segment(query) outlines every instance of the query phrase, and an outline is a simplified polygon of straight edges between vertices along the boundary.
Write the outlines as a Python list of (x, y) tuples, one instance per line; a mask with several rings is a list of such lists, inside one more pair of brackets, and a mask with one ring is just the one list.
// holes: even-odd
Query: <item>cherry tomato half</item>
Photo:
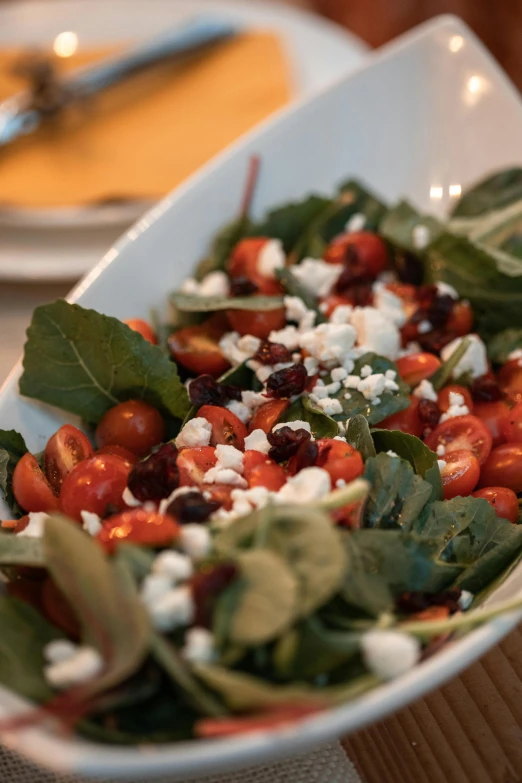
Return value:
[(493, 402), (483, 402), (475, 403), (473, 411), (474, 415), (481, 419), (490, 431), (493, 439), (493, 447), (500, 445), (506, 440), (504, 426), (509, 416), (509, 408), (505, 402), (500, 400)]
[(513, 525), (517, 522), (519, 515), (519, 508), (517, 495), (512, 490), (505, 487), (486, 487), (472, 493), (474, 497), (486, 499), (496, 512), (499, 517), (509, 520)]
[(518, 359), (512, 359), (502, 366), (498, 373), (498, 378), (499, 384), (503, 391), (507, 394), (518, 399), (520, 396), (522, 399), (522, 362)]
[(319, 450), (315, 464), (328, 472), (331, 478), (332, 486), (335, 487), (337, 481), (341, 480), (348, 483), (363, 473), (364, 469), (364, 464), (360, 453), (346, 442), (329, 438), (322, 438), (317, 441), (317, 445)]
[(504, 440), (510, 442), (522, 442), (522, 402), (518, 402), (510, 411), (506, 405), (506, 416), (500, 421), (500, 429)]
[(109, 506), (122, 510), (126, 507), (122, 499), (122, 494), (127, 486), (127, 479), (131, 466), (119, 457), (109, 454), (102, 454), (80, 462), (65, 479), (63, 483), (60, 498), (61, 509), (65, 515), (81, 523), (81, 510), (89, 511), (97, 514), (101, 517), (105, 516)]
[(151, 449), (159, 444), (164, 440), (166, 430), (163, 418), (156, 408), (140, 400), (128, 400), (112, 407), (104, 415), (97, 426), (95, 436), (98, 447), (113, 445), (121, 446), (142, 458), (150, 453)]
[(450, 393), (457, 393), (464, 397), (464, 403), (468, 408), (470, 413), (474, 413), (474, 403), (470, 391), (464, 386), (456, 384), (449, 384), (440, 391), (438, 393), (437, 403), (442, 413), (447, 412), (450, 406)]
[(399, 375), (405, 383), (413, 387), (417, 385), (423, 380), (430, 378), (441, 365), (440, 359), (431, 353), (424, 352), (407, 355), (397, 360), (397, 367)]
[(99, 448), (95, 453), (96, 455), (101, 454), (110, 454), (118, 457), (131, 466), (135, 465), (140, 461), (138, 456), (122, 446), (112, 444)]
[(470, 494), (478, 483), (480, 475), (480, 464), (478, 460), (471, 451), (460, 449), (445, 454), (443, 458), (446, 464), (442, 469), (441, 473), (444, 495), (446, 500), (459, 496), (466, 496)]
[(205, 405), (199, 409), (198, 416), (206, 419), (212, 425), (212, 433), (210, 441), (210, 446), (215, 446), (219, 444), (226, 445), (231, 445), (240, 450), (244, 450), (244, 440), (248, 433), (246, 427), (236, 415), (227, 409), (219, 406)]
[(263, 486), (269, 490), (276, 492), (286, 483), (287, 475), (282, 467), (276, 463), (265, 454), (252, 450), (246, 450), (244, 457), (244, 469), (243, 474), (248, 483), (249, 487)]
[(231, 498), (231, 492), (233, 491), (234, 487), (230, 485), (220, 484), (214, 484), (208, 485), (205, 485), (205, 494), (209, 500), (219, 503), (225, 510), (229, 510), (232, 508), (233, 502)]
[(360, 231), (341, 235), (333, 240), (328, 246), (324, 254), (324, 259), (327, 263), (348, 265), (354, 272), (354, 277), (369, 279), (375, 278), (387, 268), (389, 260), (389, 254), (385, 242), (376, 234), (366, 231)]
[(18, 461), (13, 473), (12, 484), (13, 494), (19, 506), (27, 512), (51, 512), (59, 509), (59, 501), (33, 454), (27, 453)]
[(506, 487), (512, 490), (516, 493), (522, 492), (522, 443), (513, 442), (515, 443), (505, 443), (493, 449), (488, 458), (482, 467), (479, 485), (483, 488), (492, 486), (497, 487)]
[(257, 429), (261, 429), (266, 433), (270, 432), (282, 415), (290, 405), (289, 399), (273, 399), (262, 405), (256, 410), (248, 426), (248, 431), (252, 432)]
[(324, 315), (329, 319), (337, 307), (341, 306), (352, 305), (351, 301), (347, 297), (336, 294), (330, 294), (322, 299), (321, 304), (324, 305)]
[(109, 551), (113, 551), (117, 543), (128, 542), (145, 546), (157, 547), (170, 545), (179, 534), (179, 524), (169, 515), (160, 514), (155, 511), (147, 511), (141, 508), (135, 508), (110, 517), (105, 520), (101, 531), (97, 536), (97, 540)]
[(426, 438), (426, 445), (436, 453), (438, 446), (443, 445), (445, 450), (443, 459), (452, 452), (464, 449), (472, 452), (483, 465), (492, 448), (492, 436), (486, 425), (478, 417), (471, 415), (465, 415), (451, 418), (439, 424)]
[(423, 425), (418, 414), (418, 409), (420, 401), (417, 397), (410, 396), (410, 403), (409, 407), (384, 419), (379, 426), (382, 428), (390, 430), (398, 430), (421, 438), (423, 431)]
[(178, 454), (176, 462), (179, 472), (179, 482), (180, 486), (202, 486), (204, 475), (208, 470), (216, 465), (217, 459), (215, 452), (215, 448), (211, 446), (184, 449)]
[(123, 321), (131, 329), (140, 333), (143, 338), (152, 344), (157, 345), (158, 343), (157, 335), (151, 325), (147, 321), (140, 319), (128, 319)]
[(273, 276), (267, 276), (263, 275), (259, 268), (259, 257), (262, 250), (269, 240), (269, 238), (263, 237), (252, 237), (241, 240), (235, 247), (231, 255), (227, 265), (227, 270), (229, 275), (232, 279), (245, 278), (256, 286), (258, 294), (269, 295), (276, 295), (282, 292), (282, 284)]
[(249, 334), (257, 337), (261, 339), (266, 339), (272, 330), (280, 330), (285, 326), (286, 320), (284, 308), (276, 308), (278, 309), (264, 311), (242, 310), (226, 310), (230, 327), (241, 335), (245, 335)]
[(172, 334), (168, 339), (168, 345), (172, 357), (186, 368), (197, 375), (206, 373), (216, 377), (222, 374), (229, 368), (230, 364), (223, 354), (218, 342), (225, 332), (229, 330), (229, 325), (224, 314), (216, 314), (199, 325), (186, 327)]
[(465, 301), (460, 301), (455, 303), (445, 327), (446, 331), (457, 336), (463, 336), (468, 334), (472, 331), (473, 323), (473, 312), (469, 303)]
[(54, 492), (59, 494), (64, 479), (79, 462), (92, 456), (94, 451), (88, 439), (78, 428), (68, 424), (62, 426), (49, 440), (45, 448), (44, 457), (45, 474)]

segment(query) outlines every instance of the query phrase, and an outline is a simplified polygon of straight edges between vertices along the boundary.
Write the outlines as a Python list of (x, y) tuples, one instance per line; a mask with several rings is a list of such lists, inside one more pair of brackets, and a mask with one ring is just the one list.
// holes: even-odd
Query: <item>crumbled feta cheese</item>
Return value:
[(180, 538), (180, 546), (189, 557), (196, 561), (202, 560), (209, 554), (211, 547), (211, 537), (208, 529), (206, 526), (194, 523), (181, 525)]
[(358, 387), (358, 391), (361, 392), (366, 399), (371, 400), (377, 397), (383, 393), (386, 387), (387, 382), (383, 373), (375, 373), (359, 381)]
[(286, 315), (286, 319), (297, 323), (300, 330), (311, 329), (314, 325), (316, 317), (316, 313), (312, 310), (308, 309), (302, 299), (296, 296), (284, 296), (284, 302)]
[(284, 267), (286, 262), (286, 258), (282, 243), (279, 239), (269, 239), (263, 246), (258, 256), (257, 263), (257, 271), (263, 276), (269, 278), (274, 278), (276, 270)]
[(439, 444), (436, 449), (436, 454), (440, 457), (444, 456), (445, 452), (445, 447), (443, 444)]
[(292, 325), (290, 325), (280, 330), (275, 330), (271, 331), (268, 337), (269, 341), (282, 344), (287, 348), (292, 351), (299, 348), (300, 334), (297, 328)]
[(449, 296), (457, 300), (459, 297), (458, 293), (454, 287), (444, 282), (439, 281), (435, 284), (437, 289), (437, 293), (441, 296)]
[(511, 361), (512, 360), (518, 360), (522, 359), (522, 349), (519, 348), (512, 351), (508, 354), (507, 359)]
[(81, 511), (82, 523), (82, 527), (85, 532), (92, 536), (96, 536), (101, 531), (102, 527), (102, 522), (100, 517), (95, 513), (84, 510)]
[(242, 402), (235, 400), (231, 400), (226, 404), (226, 408), (236, 415), (239, 420), (244, 424), (248, 422), (251, 417), (251, 411), (249, 407)]
[(272, 429), (273, 433), (283, 427), (288, 427), (293, 430), (303, 429), (310, 433), (311, 433), (311, 427), (309, 422), (301, 420), (293, 420), (295, 421), (284, 422), (276, 424)]
[(174, 550), (164, 550), (155, 557), (151, 567), (152, 574), (168, 578), (171, 584), (187, 581), (193, 575), (193, 566), (190, 557)]
[(293, 274), (304, 288), (315, 296), (323, 297), (328, 295), (335, 284), (344, 268), (342, 264), (331, 264), (321, 260), (306, 258), (299, 264), (292, 267)]
[(181, 651), (181, 655), (188, 661), (196, 663), (210, 663), (216, 658), (216, 652), (213, 633), (205, 628), (199, 627), (194, 627), (187, 630), (185, 637), (185, 644)]
[(220, 270), (211, 272), (205, 276), (199, 285), (199, 289), (198, 294), (201, 296), (207, 296), (226, 297), (229, 295), (230, 287), (229, 280), (226, 274)]
[(459, 347), (463, 339), (469, 340), (470, 344), (464, 355), (458, 363), (453, 372), (453, 377), (457, 378), (462, 375), (469, 373), (473, 379), (486, 374), (488, 367), (486, 348), (479, 336), (475, 334), (470, 334), (463, 338), (457, 338), (441, 349), (441, 358), (443, 362), (447, 362), (456, 349)]
[(345, 392), (343, 396), (344, 398), (344, 399), (348, 400), (351, 399), (352, 396), (350, 392)]
[(442, 459), (438, 459), (437, 462), (439, 469), (441, 472), (446, 468), (447, 464), (447, 462), (446, 461)]
[(422, 348), (420, 344), (416, 341), (412, 341), (407, 344), (405, 348), (401, 348), (398, 354), (398, 358), (400, 358), (416, 353), (422, 352)]
[(122, 499), (125, 505), (131, 508), (138, 507), (142, 505), (141, 501), (136, 498), (127, 486), (122, 493)]
[(364, 634), (361, 641), (363, 658), (369, 670), (383, 680), (393, 679), (407, 672), (418, 662), (421, 652), (421, 646), (416, 638), (399, 631), (374, 629)]
[(156, 601), (168, 592), (169, 592), (173, 585), (173, 581), (170, 575), (164, 572), (147, 573), (141, 584), (140, 591), (140, 597), (143, 603), (148, 606)]
[(199, 283), (194, 277), (190, 277), (185, 279), (181, 287), (181, 291), (186, 294), (199, 294)]
[(414, 247), (418, 250), (422, 250), (427, 247), (431, 240), (430, 233), (429, 229), (424, 225), (420, 224), (415, 226), (412, 230), (412, 238)]
[(327, 312), (328, 308), (328, 303), (326, 302), (321, 302), (318, 307), (319, 311), (323, 314), (324, 314)]
[(360, 376), (354, 375), (348, 375), (343, 382), (343, 386), (346, 388), (357, 389), (361, 380)]
[(387, 288), (386, 284), (381, 281), (376, 281), (372, 288), (374, 299), (374, 306), (390, 321), (397, 327), (403, 326), (407, 319), (407, 315), (404, 307), (403, 300)]
[(344, 359), (353, 347), (356, 336), (356, 332), (352, 325), (346, 324), (340, 324), (324, 323), (311, 330), (307, 331), (301, 334), (300, 339), (300, 346), (321, 363), (325, 364), (329, 364), (333, 363), (337, 364), (342, 363)]
[(413, 391), (413, 395), (419, 399), (426, 399), (437, 403), (438, 396), (432, 384), (429, 380), (424, 379), (417, 385)]
[(221, 338), (219, 344), (221, 350), (226, 359), (233, 365), (241, 364), (255, 354), (259, 348), (260, 342), (259, 338), (249, 335), (240, 336), (238, 332), (226, 332)]
[(67, 639), (55, 639), (45, 645), (43, 651), (44, 659), (50, 663), (60, 663), (71, 658), (76, 651), (77, 645)]
[(316, 375), (318, 372), (319, 366), (317, 361), (314, 357), (308, 356), (304, 358), (303, 363), (308, 375), (311, 376)]
[(322, 468), (314, 467), (309, 467), (301, 470), (294, 476), (289, 479), (278, 492), (277, 498), (280, 502), (297, 503), (310, 503), (321, 498), (330, 492), (331, 488), (331, 481), (329, 473)]
[(371, 366), (367, 364), (361, 368), (360, 374), (361, 378), (365, 378), (371, 375), (373, 371)]
[(172, 588), (155, 600), (147, 604), (147, 609), (153, 625), (156, 630), (167, 632), (171, 631), (179, 627), (189, 625), (193, 620), (195, 612), (195, 606), (190, 588), (186, 586)]
[(243, 474), (243, 466), (244, 456), (243, 452), (233, 446), (229, 445), (218, 444), (215, 451), (219, 465), (226, 469), (231, 469), (240, 474)]
[(343, 479), (338, 479), (335, 483), (335, 487), (338, 489), (344, 488), (345, 487), (347, 482)]
[(247, 487), (247, 481), (233, 469), (222, 467), (218, 464), (207, 471), (204, 475), (204, 483), (211, 484), (225, 484), (237, 487)]
[(394, 370), (389, 369), (385, 373), (385, 379), (390, 380), (394, 381), (395, 380), (397, 376), (397, 372)]
[(188, 421), (184, 426), (178, 435), (175, 440), (175, 444), (178, 449), (201, 447), (209, 445), (212, 432), (212, 426), (205, 418), (197, 417)]
[(351, 321), (357, 332), (357, 341), (360, 346), (364, 346), (365, 350), (374, 352), (391, 359), (395, 359), (398, 355), (400, 348), (400, 333), (396, 326), (374, 307), (356, 307), (353, 311)]
[(326, 414), (330, 416), (336, 415), (342, 413), (343, 410), (340, 401), (334, 398), (326, 397), (327, 398), (320, 399), (316, 401), (317, 406)]
[(255, 509), (264, 507), (275, 493), (271, 492), (264, 487), (260, 486), (250, 488), (245, 490), (239, 489), (235, 489), (231, 491), (232, 508), (228, 511), (222, 508), (218, 509), (212, 516), (212, 521), (217, 522), (221, 525), (228, 524), (234, 519), (248, 514)]
[(390, 450), (387, 451), (386, 454), (391, 457), (399, 457), (399, 455), (394, 451), (390, 449)]
[(52, 663), (44, 667), (44, 675), (46, 680), (53, 688), (60, 689), (66, 689), (76, 685), (84, 683), (92, 679), (102, 671), (104, 662), (99, 652), (92, 647), (82, 646), (75, 649), (72, 655), (68, 658), (59, 662)]
[(28, 517), (29, 517), (29, 521), (26, 527), (16, 535), (22, 537), (27, 537), (40, 538), (43, 536), (45, 523), (49, 516), (46, 512), (29, 512)]
[(265, 432), (261, 429), (254, 429), (245, 439), (245, 450), (254, 450), (262, 453), (267, 454), (271, 447)]
[(470, 412), (468, 407), (465, 403), (465, 399), (463, 395), (457, 392), (449, 392), (449, 406), (447, 411), (441, 415), (440, 422), (446, 421), (446, 420), (451, 418), (469, 414)]
[(268, 400), (266, 396), (263, 393), (247, 390), (242, 392), (242, 402), (252, 411), (256, 409), (267, 402)]
[(465, 397), (460, 392), (450, 391), (449, 394), (449, 406), (461, 406), (465, 404)]
[(466, 590), (462, 590), (460, 596), (458, 600), (458, 604), (461, 611), (465, 611), (469, 609), (473, 602), (474, 598), (474, 594)]
[(331, 314), (329, 319), (330, 323), (337, 324), (345, 324), (350, 323), (353, 310), (353, 307), (350, 305), (338, 305)]
[(432, 323), (427, 320), (423, 320), (421, 321), (420, 321), (417, 328), (419, 334), (425, 334), (431, 331), (433, 328)]
[(348, 375), (347, 370), (343, 367), (339, 367), (332, 370), (331, 375), (332, 381), (336, 382), (340, 382), (344, 380)]
[(353, 213), (344, 226), (347, 233), (351, 233), (358, 232), (363, 230), (366, 224), (366, 216), (362, 213)]
[(343, 423), (339, 421), (338, 424), (338, 431), (341, 438), (345, 439), (346, 432), (346, 428), (344, 424)]

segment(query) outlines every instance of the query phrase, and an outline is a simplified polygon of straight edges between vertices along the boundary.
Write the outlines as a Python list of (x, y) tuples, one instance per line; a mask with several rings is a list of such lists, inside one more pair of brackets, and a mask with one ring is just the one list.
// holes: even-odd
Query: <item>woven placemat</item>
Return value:
[[(360, 778), (338, 741), (324, 746), (304, 756), (273, 764), (258, 766), (227, 775), (209, 776), (195, 780), (191, 779), (192, 783), (361, 783)], [(88, 783), (85, 779), (69, 775), (56, 774), (40, 768), (8, 750), (0, 747), (0, 783)], [(171, 778), (167, 777), (154, 778), (154, 783), (171, 783)], [(104, 780), (99, 783), (118, 783), (112, 780)], [(146, 778), (141, 783), (152, 783), (151, 778)]]

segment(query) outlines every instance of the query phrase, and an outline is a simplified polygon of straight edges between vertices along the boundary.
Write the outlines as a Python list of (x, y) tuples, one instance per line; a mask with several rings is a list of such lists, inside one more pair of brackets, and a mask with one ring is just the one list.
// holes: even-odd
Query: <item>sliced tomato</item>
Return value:
[(264, 311), (242, 310), (231, 309), (226, 311), (230, 327), (241, 335), (252, 335), (261, 339), (266, 339), (272, 331), (282, 329), (286, 323), (285, 311), (283, 307), (278, 309)]
[(219, 340), (229, 328), (225, 315), (220, 313), (212, 316), (200, 325), (186, 327), (172, 334), (168, 340), (169, 349), (173, 358), (187, 369), (196, 374), (209, 374), (216, 377), (222, 374), (229, 368), (230, 364), (223, 354), (219, 345)]
[(445, 326), (445, 331), (456, 336), (464, 336), (470, 333), (473, 327), (473, 312), (469, 302), (463, 301), (457, 301), (454, 305), (448, 320)]
[(504, 440), (510, 442), (522, 442), (522, 402), (518, 402), (514, 407), (510, 409), (506, 407), (506, 414), (502, 419), (500, 423), (500, 429)]
[(351, 300), (344, 296), (336, 294), (331, 294), (321, 299), (321, 305), (324, 306), (324, 315), (329, 319), (337, 307), (342, 306), (350, 305), (352, 304)]
[(413, 387), (417, 385), (423, 380), (430, 378), (441, 365), (440, 359), (433, 354), (428, 352), (420, 352), (407, 355), (397, 360), (397, 367), (399, 375), (403, 381)]
[(466, 496), (470, 494), (478, 483), (480, 475), (480, 464), (477, 458), (471, 451), (463, 449), (448, 452), (443, 458), (446, 465), (442, 468), (441, 473), (444, 495), (446, 500), (459, 496)]
[(169, 546), (179, 536), (179, 525), (170, 515), (160, 514), (155, 511), (147, 511), (142, 508), (135, 508), (110, 517), (105, 520), (101, 531), (97, 536), (97, 540), (109, 551), (113, 551), (117, 544), (124, 542), (153, 547)]
[(398, 430), (417, 437), (421, 437), (424, 428), (418, 414), (418, 409), (420, 401), (417, 397), (410, 396), (410, 404), (408, 408), (392, 415), (380, 422), (379, 427), (390, 430)]
[(522, 363), (520, 359), (514, 359), (505, 363), (498, 372), (498, 377), (499, 385), (506, 394), (516, 398), (522, 398)]
[(219, 718), (206, 718), (199, 721), (195, 724), (195, 733), (198, 737), (207, 738), (215, 738), (266, 730), (293, 724), (298, 721), (321, 711), (322, 707), (316, 703), (304, 704), (280, 705), (258, 715), (243, 717)]
[(198, 410), (198, 416), (206, 419), (212, 425), (212, 433), (210, 441), (210, 446), (215, 446), (219, 444), (226, 445), (231, 445), (241, 450), (244, 450), (244, 439), (249, 434), (244, 423), (233, 413), (227, 409), (219, 406), (205, 405)]
[(157, 345), (158, 343), (157, 335), (151, 325), (147, 321), (140, 319), (128, 319), (123, 321), (131, 329), (140, 333), (143, 338), (152, 344)]
[(12, 486), (14, 496), (19, 506), (27, 512), (51, 512), (59, 509), (59, 501), (33, 454), (27, 453), (18, 461), (13, 473)]
[(200, 447), (184, 449), (178, 454), (176, 462), (179, 472), (179, 482), (180, 486), (202, 486), (204, 475), (208, 470), (216, 465), (217, 459), (215, 452), (215, 448), (211, 446)]
[(377, 234), (365, 231), (347, 233), (335, 238), (328, 246), (324, 254), (324, 259), (327, 263), (342, 264), (349, 267), (353, 270), (355, 279), (374, 279), (388, 267), (389, 259), (389, 253), (385, 242)]
[(109, 454), (101, 454), (82, 461), (68, 474), (63, 483), (60, 498), (60, 506), (65, 515), (79, 522), (82, 522), (81, 511), (89, 511), (95, 513), (101, 517), (105, 517), (108, 507), (123, 510), (125, 506), (122, 495), (127, 486), (127, 481), (131, 466), (119, 457)]
[(482, 467), (479, 486), (482, 488), (494, 486), (495, 487), (506, 487), (512, 490), (516, 493), (522, 492), (522, 443), (515, 442), (511, 443), (505, 443), (493, 449), (488, 458)]
[(347, 443), (343, 441), (327, 438), (317, 440), (318, 454), (315, 464), (328, 472), (331, 478), (332, 486), (335, 487), (337, 481), (344, 481), (348, 483), (363, 473), (364, 469), (364, 464), (360, 453)]
[(490, 431), (493, 441), (493, 447), (496, 447), (505, 441), (504, 426), (509, 416), (509, 408), (504, 401), (497, 401), (493, 402), (475, 403), (473, 411), (474, 415), (481, 419)]
[(78, 428), (68, 424), (62, 426), (49, 440), (45, 448), (44, 457), (45, 474), (54, 492), (58, 495), (64, 479), (79, 462), (92, 456), (94, 451), (88, 439)]
[(283, 291), (281, 283), (273, 276), (270, 277), (263, 275), (259, 268), (259, 257), (262, 250), (270, 239), (266, 237), (250, 237), (242, 240), (236, 245), (231, 255), (227, 265), (227, 270), (229, 275), (232, 279), (245, 278), (256, 286), (258, 294), (269, 295), (277, 295)]
[(261, 429), (266, 433), (270, 432), (280, 418), (290, 405), (289, 399), (273, 399), (262, 405), (256, 410), (249, 423), (247, 431), (252, 432), (257, 429)]
[(447, 412), (450, 406), (450, 394), (453, 393), (460, 394), (464, 399), (464, 403), (468, 408), (470, 413), (474, 413), (474, 403), (470, 391), (464, 386), (456, 384), (449, 384), (440, 391), (438, 393), (437, 403), (442, 413)]
[(96, 455), (101, 454), (110, 454), (120, 458), (131, 466), (133, 466), (140, 461), (138, 456), (122, 446), (114, 445), (109, 445), (99, 448), (95, 453)]
[(466, 415), (451, 418), (439, 424), (426, 438), (426, 445), (435, 452), (441, 444), (444, 448), (444, 459), (453, 451), (464, 450), (471, 451), (477, 458), (481, 465), (485, 462), (492, 448), (492, 436), (488, 428), (477, 416)]
[(283, 468), (265, 454), (252, 450), (246, 450), (244, 458), (244, 469), (243, 474), (250, 487), (262, 486), (271, 491), (277, 492), (286, 482), (287, 476)]
[(474, 497), (486, 499), (496, 512), (499, 517), (509, 520), (513, 524), (517, 523), (520, 511), (517, 496), (513, 490), (505, 487), (486, 487), (472, 493)]
[(233, 503), (231, 497), (231, 492), (233, 491), (234, 487), (230, 485), (220, 484), (212, 484), (210, 485), (206, 484), (204, 491), (209, 500), (217, 502), (226, 510), (231, 510)]

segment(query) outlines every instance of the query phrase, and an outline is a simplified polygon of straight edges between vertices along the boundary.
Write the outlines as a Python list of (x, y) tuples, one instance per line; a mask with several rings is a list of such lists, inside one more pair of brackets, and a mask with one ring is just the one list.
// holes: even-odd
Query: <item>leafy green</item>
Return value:
[(508, 361), (509, 354), (513, 351), (518, 349), (522, 349), (522, 328), (516, 329), (512, 328), (508, 328), (494, 336), (489, 342), (487, 347), (490, 360), (496, 364), (503, 364)]
[(379, 429), (373, 429), (372, 434), (374, 443), (378, 452), (386, 452), (391, 449), (401, 458), (408, 461), (416, 473), (432, 485), (433, 490), (431, 500), (437, 500), (442, 499), (443, 493), (441, 477), (436, 454), (429, 449), (420, 439), (412, 435), (398, 431)]
[(442, 229), (441, 222), (430, 216), (422, 215), (406, 200), (400, 202), (389, 210), (383, 218), (379, 227), (379, 233), (395, 245), (412, 253), (419, 253), (414, 241), (414, 229), (418, 226), (427, 227), (430, 243), (439, 235)]
[(279, 422), (305, 421), (309, 423), (313, 437), (317, 439), (322, 438), (332, 438), (338, 435), (339, 430), (337, 422), (331, 417), (326, 414), (316, 405), (311, 401), (309, 397), (303, 396), (294, 401), (281, 417)]
[(332, 239), (335, 235), (342, 232), (346, 223), (353, 214), (363, 214), (366, 219), (364, 230), (376, 231), (388, 209), (387, 205), (361, 182), (350, 178), (339, 186), (338, 201), (342, 203), (344, 211), (334, 216), (323, 228), (323, 235), (328, 240)]
[(277, 670), (279, 675), (295, 680), (309, 679), (333, 670), (358, 654), (360, 650), (360, 633), (346, 631), (330, 630), (316, 615), (306, 619), (296, 628), (291, 630), (288, 635), (279, 640), (284, 643), (287, 637), (290, 641), (286, 660), (280, 658)]
[(254, 311), (259, 311), (272, 310), (283, 306), (283, 299), (279, 296), (246, 296), (236, 297), (214, 296), (202, 296), (195, 294), (187, 294), (180, 291), (175, 291), (170, 296), (171, 301), (176, 308), (181, 311), (192, 312), (209, 312), (221, 310), (236, 309), (240, 309)]
[(252, 235), (254, 226), (252, 222), (246, 216), (242, 216), (223, 227), (220, 232), (216, 235), (212, 244), (208, 257), (202, 260), (197, 267), (195, 276), (197, 280), (201, 281), (206, 275), (215, 270), (223, 270), (229, 257), (236, 244), (243, 238)]
[(4, 532), (0, 534), (0, 565), (21, 565), (33, 567), (45, 567), (45, 556), (42, 545), (41, 539), (27, 536), (21, 536), (11, 533)]
[(496, 173), (487, 177), (465, 191), (452, 211), (452, 217), (476, 217), (484, 214), (494, 209), (498, 209), (522, 198), (522, 168), (514, 167)]
[(61, 300), (39, 307), (34, 312), (24, 352), (24, 372), (20, 380), (20, 392), (24, 395), (37, 399), (81, 416), (90, 422), (97, 422), (109, 408), (126, 399), (142, 399), (172, 417), (183, 418), (189, 407), (188, 395), (178, 376), (175, 366), (157, 346), (153, 346), (140, 335), (118, 320)]
[(19, 433), (14, 430), (0, 430), (0, 488), (7, 504), (15, 517), (21, 515), (21, 510), (15, 500), (12, 490), (12, 478), (14, 470), (19, 460), (27, 451), (27, 447), (23, 438)]
[(470, 345), (470, 341), (468, 338), (464, 338), (446, 361), (442, 363), (430, 379), (434, 389), (437, 391), (441, 390), (450, 380), (456, 367), (467, 351)]
[(351, 446), (361, 453), (364, 460), (368, 459), (376, 456), (374, 441), (367, 420), (364, 415), (358, 414), (350, 418), (346, 431), (346, 440)]
[(323, 313), (319, 310), (318, 301), (314, 295), (310, 293), (308, 289), (303, 286), (289, 268), (284, 268), (277, 270), (277, 276), (283, 285), (286, 294), (299, 297), (304, 303), (308, 310), (313, 310), (316, 314), (315, 324), (323, 323), (326, 319)]
[(276, 208), (268, 213), (265, 219), (255, 227), (255, 233), (259, 236), (264, 236), (281, 239), (285, 252), (289, 253), (294, 247), (307, 229), (310, 223), (328, 207), (331, 202), (330, 199), (314, 194), (301, 201), (290, 203)]
[(432, 485), (419, 476), (415, 474), (410, 464), (403, 459), (398, 459), (382, 453), (367, 460), (363, 477), (370, 482), (371, 489), (364, 509), (363, 526), (369, 528), (393, 529), (398, 528), (409, 529), (428, 502), (432, 493)]

